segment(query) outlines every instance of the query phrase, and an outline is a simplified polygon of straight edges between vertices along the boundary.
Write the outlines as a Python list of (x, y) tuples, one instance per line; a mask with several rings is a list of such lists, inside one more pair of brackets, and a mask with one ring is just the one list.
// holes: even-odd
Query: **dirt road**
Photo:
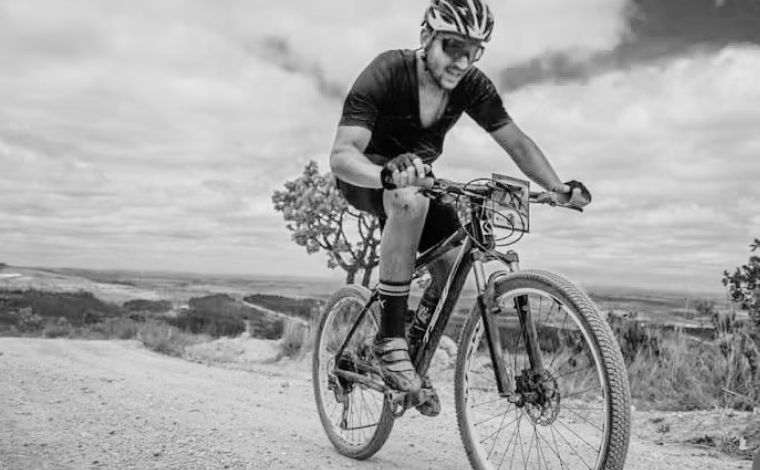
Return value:
[[(442, 388), (443, 414), (432, 420), (411, 412), (398, 421), (387, 444), (375, 457), (359, 463), (336, 454), (322, 431), (314, 405), (307, 363), (260, 364), (241, 370), (205, 365), (153, 353), (134, 341), (83, 341), (75, 340), (0, 338), (0, 468), (9, 470), (101, 468), (106, 469), (342, 469), (426, 469), (449, 470), (469, 468), (456, 427), (451, 389)], [(714, 451), (676, 445), (658, 445), (640, 440), (633, 440), (626, 468), (633, 470), (672, 469), (750, 469), (751, 462), (735, 460)]]

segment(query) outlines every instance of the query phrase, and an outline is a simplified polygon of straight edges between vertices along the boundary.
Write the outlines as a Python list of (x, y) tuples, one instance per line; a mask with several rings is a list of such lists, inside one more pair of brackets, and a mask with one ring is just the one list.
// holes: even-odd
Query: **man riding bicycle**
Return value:
[(428, 378), (420, 379), (410, 359), (414, 356), (454, 260), (452, 252), (431, 266), (431, 282), (424, 292), (407, 338), (404, 320), (417, 251), (424, 251), (458, 230), (459, 222), (455, 209), (419, 194), (417, 187), (431, 184), (430, 166), (441, 154), (445, 135), (464, 112), (476, 121), (509, 155), (525, 175), (544, 188), (557, 194), (558, 202), (584, 206), (590, 202), (590, 195), (583, 185), (575, 181), (563, 184), (538, 146), (519, 129), (505, 109), (502, 101), (491, 80), (473, 65), (484, 53), (484, 45), (491, 37), (494, 21), (486, 0), (433, 0), (424, 15), (420, 35), (421, 47), (416, 50), (391, 50), (378, 55), (358, 77), (346, 98), (331, 155), (331, 167), (339, 189), (352, 206), (378, 216), (382, 228), (379, 274), (380, 327), (373, 345), (385, 382), (395, 390), (415, 392), (423, 387), (431, 389), (431, 399), (416, 406), (423, 415), (434, 416), (440, 412), (440, 403)]

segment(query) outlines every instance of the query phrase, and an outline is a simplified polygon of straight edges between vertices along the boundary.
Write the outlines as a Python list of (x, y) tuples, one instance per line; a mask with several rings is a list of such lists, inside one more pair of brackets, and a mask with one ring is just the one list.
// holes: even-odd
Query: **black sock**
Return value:
[(410, 287), (411, 280), (405, 281), (387, 281), (381, 279), (379, 283), (379, 298), (382, 308), (381, 326), (377, 336), (380, 338), (405, 338), (405, 325), (404, 318), (407, 307), (407, 303)]

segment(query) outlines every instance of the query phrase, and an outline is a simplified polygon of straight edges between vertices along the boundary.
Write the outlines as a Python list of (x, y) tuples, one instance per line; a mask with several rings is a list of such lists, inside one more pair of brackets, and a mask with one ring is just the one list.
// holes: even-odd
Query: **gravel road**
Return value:
[[(54, 339), (0, 338), (0, 469), (15, 470), (50, 469), (305, 469), (425, 469), (448, 470), (469, 468), (456, 427), (451, 389), (442, 384), (443, 413), (433, 420), (411, 412), (398, 421), (385, 447), (369, 461), (357, 462), (336, 454), (323, 432), (314, 406), (308, 363), (258, 364), (241, 369), (205, 365), (151, 352), (135, 341), (95, 341)], [(626, 468), (631, 470), (750, 469), (752, 462), (736, 460), (712, 450), (670, 444), (660, 445), (641, 439), (633, 439)]]

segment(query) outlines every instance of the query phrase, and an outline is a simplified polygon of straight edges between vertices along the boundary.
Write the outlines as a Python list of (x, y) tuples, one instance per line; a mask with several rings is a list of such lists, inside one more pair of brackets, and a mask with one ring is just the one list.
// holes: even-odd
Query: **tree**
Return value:
[[(729, 293), (733, 301), (737, 302), (740, 306), (748, 311), (753, 324), (755, 337), (760, 341), (760, 257), (754, 255), (750, 257), (748, 264), (736, 268), (732, 275), (728, 271), (724, 271), (723, 284), (729, 288)], [(752, 253), (760, 248), (760, 239), (756, 238), (750, 246)]]
[(372, 272), (379, 262), (378, 250), (379, 242), (379, 222), (377, 218), (355, 209), (348, 204), (336, 187), (334, 179), (330, 173), (320, 174), (316, 161), (311, 161), (305, 166), (302, 176), (284, 184), (284, 190), (275, 191), (272, 198), (275, 210), (281, 212), (289, 230), (293, 232), (292, 238), (295, 243), (306, 248), (307, 253), (311, 254), (323, 249), (327, 254), (327, 265), (331, 270), (339, 267), (346, 271), (346, 283), (353, 283), (358, 273), (363, 272), (362, 284), (368, 287)]

